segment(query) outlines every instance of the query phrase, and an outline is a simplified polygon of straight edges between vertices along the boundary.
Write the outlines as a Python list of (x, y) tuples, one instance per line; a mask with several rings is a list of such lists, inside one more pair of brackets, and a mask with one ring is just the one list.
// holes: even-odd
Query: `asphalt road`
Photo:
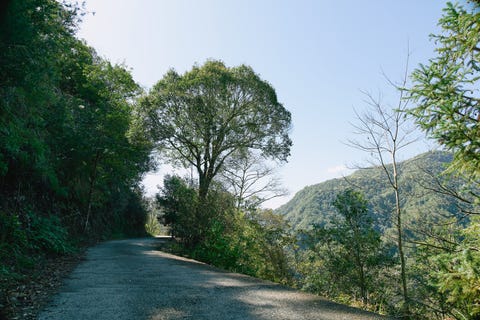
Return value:
[(134, 320), (139, 319), (161, 320), (186, 319), (276, 319), (314, 319), (318, 320), (331, 319), (384, 319), (377, 315), (327, 301), (321, 298), (289, 289), (279, 285), (242, 275), (225, 272), (201, 263), (155, 250), (160, 239), (131, 239), (106, 242), (90, 249), (84, 262), (79, 265), (65, 282), (62, 288), (49, 305), (39, 316), (39, 320), (56, 319)]

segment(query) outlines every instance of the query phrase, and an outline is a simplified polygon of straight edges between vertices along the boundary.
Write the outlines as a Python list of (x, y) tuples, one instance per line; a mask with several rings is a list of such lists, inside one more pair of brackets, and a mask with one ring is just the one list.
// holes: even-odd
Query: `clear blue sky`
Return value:
[[(268, 206), (275, 207), (285, 202), (303, 187), (343, 175), (345, 165), (361, 162), (366, 156), (343, 144), (352, 135), (353, 107), (361, 111), (364, 106), (362, 90), (374, 93), (381, 91), (394, 105), (396, 97), (382, 75), (383, 71), (393, 80), (400, 79), (404, 70), (408, 45), (411, 52), (410, 65), (415, 66), (433, 56), (433, 45), (428, 36), (438, 30), (437, 23), (446, 1), (408, 0), (403, 1), (383, 0), (353, 1), (341, 0), (318, 1), (246, 0), (87, 0), (86, 8), (91, 13), (85, 16), (78, 37), (83, 38), (103, 56), (115, 63), (125, 63), (132, 71), (134, 79), (147, 89), (159, 80), (169, 68), (174, 68), (180, 72), (188, 71), (195, 63), (201, 64), (210, 58), (223, 60), (228, 66), (248, 64), (276, 89), (279, 99), (293, 115), (292, 143), (290, 162), (278, 170), (285, 186), (291, 191), (290, 196), (270, 202)], [(162, 181), (161, 175), (170, 168), (164, 166), (160, 173), (148, 175), (144, 182), (150, 195)], [(428, 148), (426, 144), (421, 143), (404, 155), (405, 159)]]

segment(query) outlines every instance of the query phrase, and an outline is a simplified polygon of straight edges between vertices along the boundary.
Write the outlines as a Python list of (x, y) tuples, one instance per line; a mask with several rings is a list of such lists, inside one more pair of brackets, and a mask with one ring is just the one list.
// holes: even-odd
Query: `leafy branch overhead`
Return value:
[(458, 169), (476, 178), (480, 178), (480, 112), (480, 12), (478, 3), (468, 4), (473, 7), (470, 11), (457, 4), (448, 3), (440, 22), (443, 33), (431, 36), (438, 46), (436, 50), (437, 56), (424, 65), (420, 65), (414, 72), (412, 76), (415, 84), (410, 91), (410, 96), (419, 104), (409, 112), (414, 115), (418, 124), (440, 143), (455, 153), (455, 160), (451, 169)]

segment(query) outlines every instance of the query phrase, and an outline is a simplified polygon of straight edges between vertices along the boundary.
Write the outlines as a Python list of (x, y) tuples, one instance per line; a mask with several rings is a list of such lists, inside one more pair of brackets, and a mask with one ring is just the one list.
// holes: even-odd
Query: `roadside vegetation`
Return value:
[[(172, 250), (225, 269), (281, 283), (362, 308), (407, 319), (480, 319), (480, 91), (480, 4), (474, 1), (461, 5), (448, 3), (439, 24), (443, 33), (432, 36), (437, 46), (436, 56), (413, 71), (397, 88), (399, 95), (398, 108), (386, 108), (382, 101), (371, 99), (365, 113), (358, 112), (357, 135), (351, 144), (373, 156), (371, 165), (344, 180), (329, 182), (322, 189), (311, 186), (277, 211), (262, 208), (263, 202), (286, 193), (273, 170), (290, 157), (291, 114), (278, 100), (274, 88), (247, 65), (228, 67), (220, 60), (210, 60), (182, 74), (170, 69), (147, 93), (135, 82), (126, 66), (112, 64), (74, 36), (84, 12), (77, 5), (49, 0), (12, 0), (1, 5), (0, 32), (0, 308), (13, 307), (21, 296), (15, 289), (52, 258), (69, 256), (85, 245), (99, 240), (168, 232), (176, 241)], [(145, 199), (140, 184), (143, 175), (155, 167), (157, 159), (191, 171), (188, 177), (168, 175), (154, 199)], [(406, 137), (419, 128), (447, 151), (424, 155), (399, 163), (397, 156), (403, 147), (414, 141)]]
[(82, 14), (81, 8), (51, 0), (2, 1), (0, 23), (0, 303), (2, 309), (13, 307), (31, 294), (16, 292), (33, 281), (31, 275), (49, 263), (48, 259), (77, 252), (82, 244), (109, 238), (143, 234), (146, 214), (139, 185), (143, 173), (151, 169), (150, 144), (130, 134), (135, 99), (142, 92), (125, 66), (113, 64), (97, 55), (95, 50), (76, 38), (75, 33)]
[[(237, 150), (228, 149), (224, 158), (213, 151), (223, 142), (225, 132), (245, 133), (221, 126), (239, 115), (245, 116), (238, 107), (238, 97), (253, 96), (244, 84), (236, 89), (231, 80), (240, 69), (229, 69), (219, 62), (211, 61), (182, 75), (168, 73), (146, 98), (150, 119), (169, 119), (162, 113), (150, 114), (155, 107), (166, 110), (165, 105), (176, 106), (194, 113), (202, 111), (206, 116), (186, 116), (180, 112), (169, 114), (180, 119), (183, 128), (185, 118), (194, 119), (194, 133), (189, 137), (181, 137), (180, 143), (162, 139), (160, 134), (150, 136), (160, 138), (160, 150), (169, 150), (164, 159), (198, 171), (197, 177), (167, 176), (156, 201), (165, 223), (180, 245), (177, 250), (195, 258), (231, 270), (283, 283), (345, 303), (406, 319), (477, 319), (480, 315), (480, 251), (478, 231), (480, 204), (478, 179), (479, 139), (479, 66), (480, 27), (479, 5), (473, 2), (463, 6), (448, 3), (440, 23), (444, 33), (432, 36), (438, 47), (438, 55), (409, 74), (397, 85), (392, 82), (399, 94), (396, 108), (388, 108), (386, 103), (367, 94), (367, 107), (364, 112), (358, 112), (357, 135), (348, 143), (372, 156), (371, 162), (346, 179), (326, 182), (325, 189), (306, 188), (306, 198), (297, 197), (276, 212), (260, 209), (258, 199), (241, 199), (239, 189), (248, 174), (231, 164), (246, 162), (252, 154), (266, 155), (259, 159), (267, 163), (268, 155), (255, 144), (228, 144)], [(403, 162), (398, 161), (403, 149), (415, 141), (418, 128), (448, 151), (427, 153)], [(260, 119), (252, 113), (241, 126), (248, 129), (251, 120)], [(174, 95), (167, 83), (174, 83), (181, 91)], [(218, 172), (237, 173), (224, 180)], [(205, 189), (205, 172), (213, 173)], [(214, 110), (203, 111), (217, 103), (218, 107)], [(197, 76), (208, 72), (208, 80)], [(222, 160), (212, 167), (211, 160)], [(240, 142), (243, 137), (237, 136), (233, 141)]]

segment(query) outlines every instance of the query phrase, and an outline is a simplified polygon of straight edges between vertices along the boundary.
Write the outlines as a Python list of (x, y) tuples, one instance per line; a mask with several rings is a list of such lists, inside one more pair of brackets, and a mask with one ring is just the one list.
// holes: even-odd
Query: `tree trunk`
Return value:
[(94, 185), (96, 180), (97, 171), (97, 167), (100, 157), (100, 151), (97, 151), (94, 161), (94, 166), (90, 176), (90, 180), (89, 189), (87, 200), (87, 208), (86, 219), (84, 229), (84, 234), (88, 231), (90, 215), (91, 215), (92, 201)]
[(403, 247), (403, 240), (402, 215), (400, 203), (400, 198), (398, 186), (397, 171), (397, 165), (394, 157), (393, 159), (392, 165), (393, 167), (393, 178), (395, 198), (396, 213), (397, 235), (397, 242), (400, 260), (401, 270), (401, 275), (402, 293), (404, 301), (404, 311), (408, 311), (408, 294), (406, 274), (406, 268), (405, 257)]
[(366, 306), (368, 302), (367, 291), (365, 277), (364, 270), (363, 266), (359, 269), (360, 273), (360, 285), (362, 301), (363, 305)]
[(366, 284), (365, 275), (364, 265), (361, 260), (360, 248), (358, 248), (358, 244), (357, 243), (354, 257), (355, 255), (355, 261), (358, 269), (359, 283), (360, 291), (362, 302), (364, 306), (368, 303), (367, 292)]
[(198, 192), (200, 200), (200, 203), (205, 203), (208, 193), (209, 187), (211, 182), (211, 178), (210, 180), (207, 175), (199, 171), (199, 190)]

